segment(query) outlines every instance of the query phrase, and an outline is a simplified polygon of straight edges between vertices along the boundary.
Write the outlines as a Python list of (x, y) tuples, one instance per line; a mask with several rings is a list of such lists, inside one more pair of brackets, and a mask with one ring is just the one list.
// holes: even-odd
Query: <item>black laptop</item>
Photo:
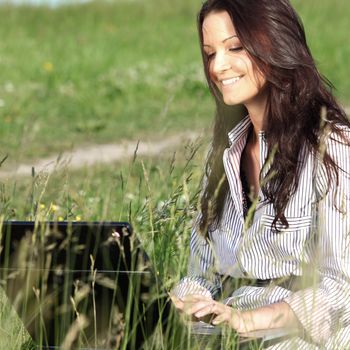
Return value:
[[(114, 349), (119, 348), (138, 349), (151, 334), (159, 319), (157, 303), (152, 303), (149, 294), (153, 276), (149, 268), (147, 258), (133, 234), (131, 226), (124, 222), (4, 222), (1, 227), (0, 268), (0, 305), (8, 316), (3, 313), (0, 319), (0, 341), (6, 342), (7, 337), (11, 342), (18, 341), (18, 349), (53, 349), (58, 348), (81, 349)], [(11, 333), (16, 332), (19, 337), (14, 337)]]

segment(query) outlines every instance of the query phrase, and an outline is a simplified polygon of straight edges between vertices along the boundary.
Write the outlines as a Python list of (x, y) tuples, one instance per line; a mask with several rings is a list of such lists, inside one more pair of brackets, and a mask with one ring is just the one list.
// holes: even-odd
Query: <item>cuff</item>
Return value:
[(185, 296), (188, 295), (193, 294), (202, 295), (210, 298), (214, 298), (210, 290), (202, 285), (199, 281), (186, 277), (185, 276), (180, 282), (170, 293), (181, 299)]

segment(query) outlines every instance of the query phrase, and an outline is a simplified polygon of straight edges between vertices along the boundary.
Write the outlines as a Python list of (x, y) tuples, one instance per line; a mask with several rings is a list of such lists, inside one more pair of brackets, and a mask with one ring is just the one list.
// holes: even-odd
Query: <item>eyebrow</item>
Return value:
[[(236, 38), (239, 36), (235, 35), (233, 35), (223, 40), (222, 43), (224, 43), (229, 40), (236, 37)], [(202, 45), (205, 47), (211, 47), (211, 45), (205, 44)]]

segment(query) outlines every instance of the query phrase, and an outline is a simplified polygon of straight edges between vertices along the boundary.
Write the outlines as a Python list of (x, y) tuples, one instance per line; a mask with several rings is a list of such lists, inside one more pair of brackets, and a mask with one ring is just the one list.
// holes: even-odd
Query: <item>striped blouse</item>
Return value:
[[(222, 287), (223, 277), (233, 277), (232, 281), (258, 279), (263, 280), (281, 278), (293, 275), (302, 276), (305, 286), (294, 292), (272, 283), (266, 286), (244, 285), (234, 290), (225, 302), (240, 310), (255, 308), (281, 301), (287, 302), (298, 318), (307, 337), (288, 340), (270, 348), (279, 349), (317, 349), (321, 346), (327, 349), (350, 349), (350, 177), (350, 149), (339, 136), (331, 134), (326, 137), (325, 143), (329, 154), (339, 167), (339, 186), (332, 185), (328, 192), (326, 172), (322, 162), (305, 149), (301, 150), (299, 159), (300, 169), (300, 181), (296, 192), (290, 199), (284, 212), (289, 224), (288, 228), (278, 225), (280, 232), (275, 234), (270, 228), (275, 215), (272, 204), (264, 202), (263, 192), (259, 192), (259, 200), (249, 226), (245, 223), (243, 211), (242, 185), (240, 177), (240, 160), (251, 124), (250, 117), (246, 116), (229, 134), (230, 147), (225, 150), (223, 157), (224, 166), (229, 184), (230, 192), (226, 197), (222, 219), (210, 228), (208, 241), (199, 235), (194, 224), (190, 244), (191, 251), (188, 274), (174, 289), (174, 293), (180, 297), (188, 294), (199, 293), (215, 297)], [(261, 168), (268, 156), (264, 132), (259, 132)], [(350, 140), (350, 130), (341, 126), (343, 134)]]

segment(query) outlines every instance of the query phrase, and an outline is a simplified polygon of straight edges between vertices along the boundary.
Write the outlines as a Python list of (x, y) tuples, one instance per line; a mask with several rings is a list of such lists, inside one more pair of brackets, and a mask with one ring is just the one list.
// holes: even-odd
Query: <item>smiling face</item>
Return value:
[(243, 104), (247, 107), (248, 111), (252, 108), (265, 108), (266, 102), (266, 95), (265, 91), (266, 79), (258, 69), (254, 68), (254, 64), (240, 42), (229, 14), (225, 11), (220, 12), (211, 12), (205, 17), (202, 28), (203, 38), (203, 49), (208, 59), (208, 66), (210, 78), (222, 95), (225, 104), (230, 105)]

